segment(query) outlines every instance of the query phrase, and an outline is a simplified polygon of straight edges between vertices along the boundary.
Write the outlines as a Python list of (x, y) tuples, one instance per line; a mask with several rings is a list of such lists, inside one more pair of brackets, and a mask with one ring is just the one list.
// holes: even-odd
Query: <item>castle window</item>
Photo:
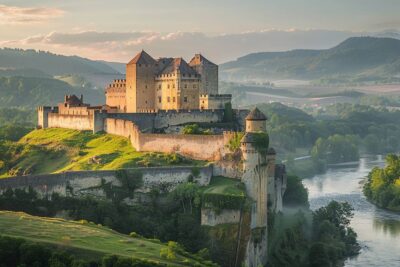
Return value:
[(172, 88), (175, 88), (175, 84), (174, 85), (173, 83)]
[(146, 90), (148, 88), (146, 84), (145, 86)]
[(158, 88), (161, 89), (161, 83)]
[(187, 89), (187, 84), (186, 85), (185, 83), (184, 88)]
[(167, 88), (170, 89), (170, 85), (168, 83)]
[(197, 88), (195, 83), (193, 86), (194, 90), (195, 89)]
[(185, 77), (185, 74), (183, 74), (183, 77)]
[(184, 102), (187, 102), (187, 97), (185, 95), (184, 100)]
[(162, 101), (162, 99), (159, 95), (158, 100), (158, 102), (161, 103)]
[(176, 100), (174, 96), (173, 99), (174, 104)]
[(141, 67), (141, 64), (139, 64), (139, 67)]
[(167, 101), (169, 104), (170, 100), (170, 97), (167, 97)]

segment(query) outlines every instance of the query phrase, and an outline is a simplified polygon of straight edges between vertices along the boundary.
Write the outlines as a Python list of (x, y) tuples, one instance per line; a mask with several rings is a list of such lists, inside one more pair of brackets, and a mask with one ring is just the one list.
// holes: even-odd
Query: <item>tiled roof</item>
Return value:
[(83, 103), (80, 98), (79, 98), (75, 95), (70, 95), (69, 97), (68, 95), (65, 102), (70, 105), (79, 105), (83, 104)]
[(210, 61), (202, 55), (200, 54), (195, 54), (195, 55), (191, 60), (189, 64), (190, 66), (194, 66), (202, 64), (213, 65), (217, 66), (216, 65), (215, 63), (214, 65), (214, 63)]
[(181, 74), (186, 74), (195, 75), (198, 73), (190, 67), (187, 63), (186, 61), (181, 58), (175, 58), (171, 60), (170, 60), (169, 64), (168, 64), (161, 70), (159, 74), (169, 74), (174, 72), (178, 69)]
[(267, 120), (267, 118), (257, 107), (255, 108), (247, 115), (246, 120)]
[(128, 65), (133, 64), (149, 64), (149, 65), (157, 63), (156, 62), (156, 60), (155, 60), (148, 54), (143, 50), (135, 56), (128, 64)]

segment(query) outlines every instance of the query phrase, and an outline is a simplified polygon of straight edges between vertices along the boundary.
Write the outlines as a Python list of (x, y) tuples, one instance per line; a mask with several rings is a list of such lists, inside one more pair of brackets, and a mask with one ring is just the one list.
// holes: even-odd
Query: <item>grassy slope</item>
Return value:
[[(34, 174), (55, 173), (70, 170), (109, 170), (123, 168), (151, 166), (164, 166), (173, 164), (182, 165), (201, 165), (203, 162), (184, 159), (173, 160), (173, 156), (160, 153), (153, 153), (137, 152), (131, 145), (127, 138), (106, 134), (95, 134), (67, 129), (52, 128), (48, 129), (35, 130), (29, 133), (21, 139), (18, 143), (24, 147), (23, 151), (15, 155), (14, 169), (22, 168), (22, 170), (31, 169), (29, 173)], [(3, 172), (2, 177), (9, 175)]]
[(126, 235), (121, 234), (102, 226), (98, 226), (92, 223), (71, 221), (57, 218), (50, 218), (33, 216), (20, 212), (0, 211), (0, 229), (8, 229), (0, 234), (25, 239), (38, 242), (91, 252), (102, 255), (107, 254), (113, 254), (128, 257), (157, 261), (170, 264), (174, 266), (185, 265), (183, 262), (185, 258), (178, 254), (175, 260), (168, 260), (160, 257), (160, 249), (166, 247), (166, 245), (141, 238), (132, 238)]
[(245, 196), (245, 192), (244, 188), (238, 179), (232, 179), (224, 177), (219, 176), (215, 176), (214, 178), (213, 176), (209, 186), (205, 187), (203, 194), (217, 194), (221, 195), (240, 196)]

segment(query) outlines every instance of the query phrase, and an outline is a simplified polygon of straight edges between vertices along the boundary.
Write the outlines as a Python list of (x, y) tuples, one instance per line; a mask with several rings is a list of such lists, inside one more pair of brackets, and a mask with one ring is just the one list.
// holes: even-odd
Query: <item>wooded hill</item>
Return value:
[(289, 79), (312, 80), (323, 80), (330, 83), (356, 80), (365, 81), (387, 81), (393, 79), (399, 78), (400, 70), (400, 40), (389, 38), (361, 37), (353, 37), (330, 49), (322, 50), (295, 50), (283, 52), (266, 52), (254, 53), (241, 57), (236, 60), (221, 65), (221, 77), (225, 80), (260, 80)]

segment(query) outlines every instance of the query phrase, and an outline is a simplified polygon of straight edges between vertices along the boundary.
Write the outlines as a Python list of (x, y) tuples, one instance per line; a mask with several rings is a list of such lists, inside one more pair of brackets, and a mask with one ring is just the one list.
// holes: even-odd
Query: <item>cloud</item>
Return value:
[(170, 56), (176, 57), (181, 56), (189, 60), (195, 53), (200, 52), (216, 63), (222, 63), (253, 52), (270, 51), (282, 51), (294, 49), (320, 49), (333, 47), (347, 38), (354, 36), (367, 35), (367, 33), (358, 33), (346, 31), (312, 30), (298, 30), (294, 29), (284, 30), (273, 29), (230, 34), (207, 35), (201, 32), (171, 32), (167, 33), (134, 31), (130, 32), (107, 32), (91, 31), (69, 32), (53, 32), (43, 35), (31, 36), (23, 39), (0, 42), (0, 46), (41, 49), (68, 55), (77, 55), (97, 59), (113, 61), (128, 62), (140, 49), (146, 49), (153, 57)]
[(22, 24), (37, 23), (46, 21), (50, 19), (59, 17), (63, 15), (64, 11), (60, 9), (55, 8), (37, 7), (20, 7), (14, 6), (0, 5), (0, 24)]

